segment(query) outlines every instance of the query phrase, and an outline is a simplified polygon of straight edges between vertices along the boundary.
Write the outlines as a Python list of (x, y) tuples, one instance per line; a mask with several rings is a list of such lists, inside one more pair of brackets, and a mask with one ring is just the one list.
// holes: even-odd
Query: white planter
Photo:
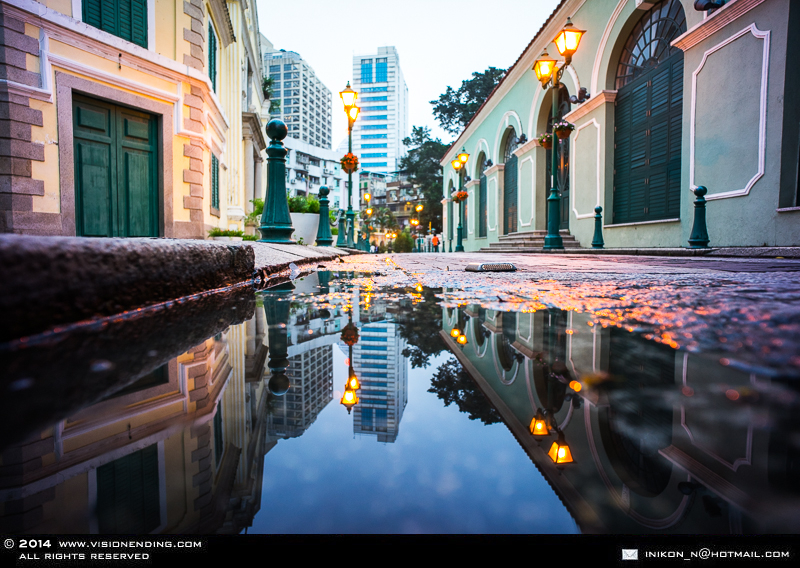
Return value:
[(213, 240), (218, 241), (236, 242), (243, 241), (243, 237), (220, 236), (219, 236), (215, 236), (217, 237), (212, 237)]
[(311, 245), (315, 243), (318, 228), (319, 218), (319, 214), (315, 213), (290, 213), (291, 218), (294, 231), (292, 238), (297, 241), (302, 238), (304, 244)]

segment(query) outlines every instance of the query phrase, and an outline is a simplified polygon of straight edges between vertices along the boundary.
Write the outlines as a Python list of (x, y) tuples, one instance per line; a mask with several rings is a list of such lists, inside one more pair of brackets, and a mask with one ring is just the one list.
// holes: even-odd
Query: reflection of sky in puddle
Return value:
[[(577, 533), (575, 522), (503, 424), (485, 426), (479, 421), (471, 421), (453, 405), (445, 408), (436, 395), (428, 392), (430, 375), (448, 358), (446, 352), (432, 359), (428, 369), (409, 369), (408, 401), (395, 443), (380, 443), (372, 436), (353, 435), (353, 420), (335, 398), (301, 437), (280, 442), (265, 458), (262, 505), (250, 533)], [(343, 354), (334, 347), (334, 385), (344, 384), (346, 367)]]

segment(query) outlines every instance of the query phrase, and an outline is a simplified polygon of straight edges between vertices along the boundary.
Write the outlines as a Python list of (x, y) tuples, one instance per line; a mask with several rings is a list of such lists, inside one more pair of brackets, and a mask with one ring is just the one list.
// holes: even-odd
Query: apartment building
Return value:
[(398, 52), (394, 46), (379, 47), (376, 53), (354, 55), (352, 88), (360, 94), (357, 101), (361, 111), (353, 130), (353, 152), (358, 156), (363, 171), (387, 174), (398, 170), (400, 160), (405, 153), (402, 141), (409, 134), (408, 89), (400, 66)]

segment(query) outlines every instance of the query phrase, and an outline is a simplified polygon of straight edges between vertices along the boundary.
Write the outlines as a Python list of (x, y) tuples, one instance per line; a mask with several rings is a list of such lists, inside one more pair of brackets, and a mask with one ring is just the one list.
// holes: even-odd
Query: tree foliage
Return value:
[(472, 79), (464, 80), (460, 88), (456, 90), (449, 86), (444, 94), (440, 95), (439, 100), (429, 101), (433, 106), (433, 113), (442, 128), (450, 134), (457, 134), (464, 128), (503, 77), (506, 70), (490, 67), (484, 73), (472, 72)]
[(439, 138), (433, 139), (429, 128), (414, 126), (410, 137), (404, 138), (403, 143), (408, 149), (407, 154), (401, 160), (399, 168), (409, 176), (411, 183), (419, 185), (422, 193), (424, 207), (420, 217), (420, 226), (427, 227), (430, 222), (437, 232), (441, 234), (442, 226), (442, 170), (439, 162), (449, 146), (441, 142)]
[[(430, 357), (436, 355), (445, 350), (446, 346), (439, 334), (441, 327), (442, 310), (438, 303), (436, 294), (442, 293), (441, 289), (424, 288), (422, 294), (422, 302), (401, 302), (401, 309), (396, 316), (401, 336), (406, 340), (407, 346), (402, 353), (404, 357), (408, 357), (413, 368), (428, 368)], [(409, 245), (412, 243), (409, 235)]]
[(434, 393), (444, 402), (445, 406), (455, 403), (461, 412), (468, 413), (470, 420), (480, 419), (486, 425), (500, 422), (501, 418), (496, 409), (491, 406), (486, 398), (458, 361), (454, 358), (450, 358), (438, 368), (431, 381), (431, 387), (428, 392)]

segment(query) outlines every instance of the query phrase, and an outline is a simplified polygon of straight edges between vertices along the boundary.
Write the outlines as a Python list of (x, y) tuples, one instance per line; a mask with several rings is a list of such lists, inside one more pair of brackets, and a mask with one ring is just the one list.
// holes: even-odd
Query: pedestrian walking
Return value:
[(438, 253), (439, 251), (438, 247), (439, 245), (439, 241), (438, 236), (434, 234), (432, 238), (431, 242), (433, 249), (434, 252)]

